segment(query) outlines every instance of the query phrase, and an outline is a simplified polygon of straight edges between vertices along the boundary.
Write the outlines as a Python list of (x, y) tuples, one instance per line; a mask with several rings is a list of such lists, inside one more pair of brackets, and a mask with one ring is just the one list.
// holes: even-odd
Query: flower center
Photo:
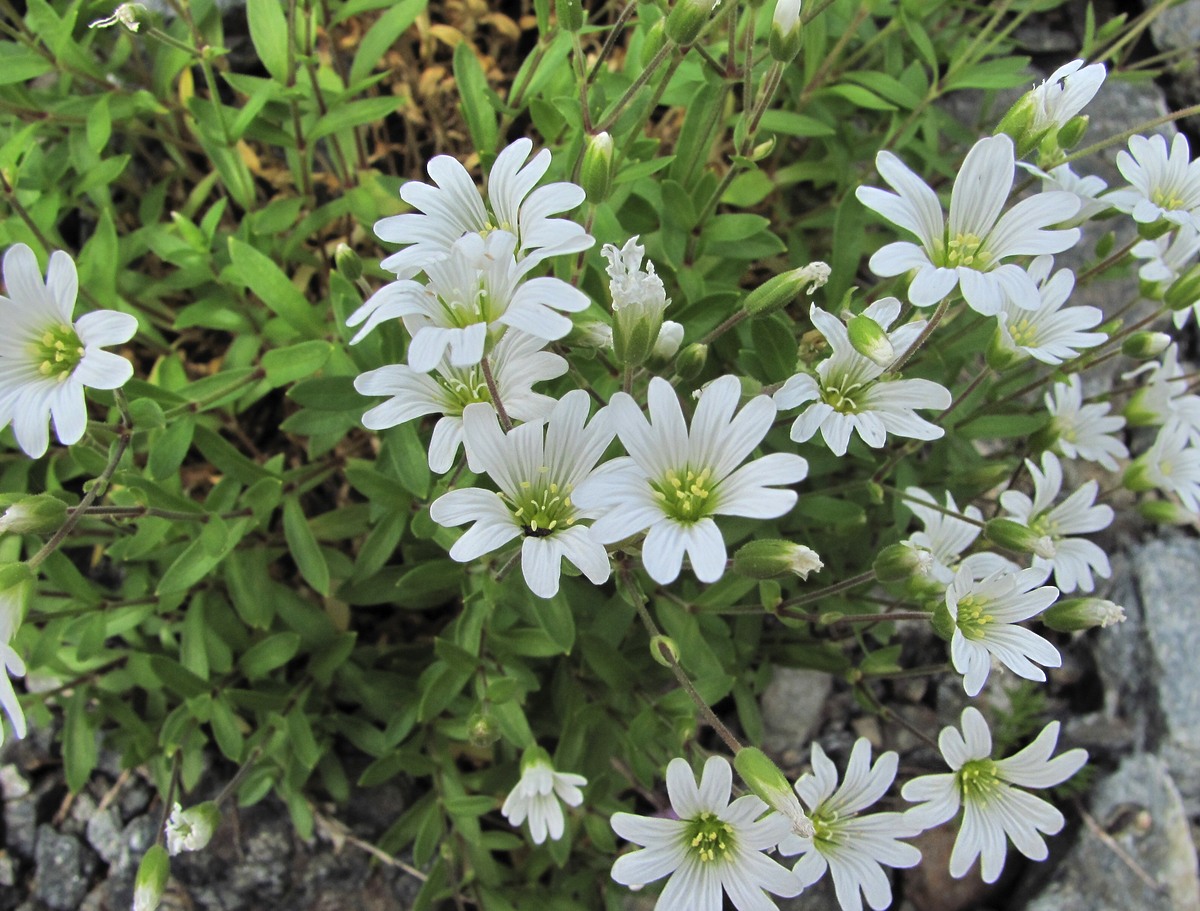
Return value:
[(992, 259), (991, 254), (983, 249), (983, 240), (974, 234), (960, 233), (947, 241), (936, 245), (934, 263), (947, 268), (955, 268), (961, 266), (983, 271), (990, 267)]
[(815, 813), (809, 815), (814, 828), (813, 840), (829, 844), (838, 844), (836, 837), (837, 831), (838, 813), (819, 808)]
[(1008, 327), (1009, 333), (1015, 345), (1022, 347), (1030, 347), (1036, 342), (1037, 328), (1033, 321), (1026, 317), (1021, 317), (1015, 321), (1009, 322)]
[(490, 298), (485, 289), (480, 287), (468, 298), (448, 298), (439, 296), (439, 302), (450, 326), (457, 328), (464, 328), (480, 322), (492, 322), (493, 318), (490, 312)]
[(995, 619), (991, 615), (984, 613), (988, 602), (973, 595), (969, 595), (958, 602), (957, 615), (957, 625), (967, 639), (977, 640), (983, 638), (985, 627)]
[(1172, 189), (1156, 188), (1151, 195), (1151, 201), (1160, 208), (1166, 210), (1175, 210), (1183, 208), (1183, 200), (1181, 196)]
[(62, 382), (71, 374), (84, 357), (85, 349), (74, 328), (66, 323), (48, 328), (40, 339), (32, 343), (30, 350), (40, 374), (49, 377), (53, 377)]
[(686, 831), (688, 842), (703, 863), (709, 863), (724, 858), (734, 848), (734, 831), (732, 827), (718, 818), (715, 814), (705, 811), (691, 821)]
[(1047, 513), (1032, 517), (1029, 523), (1029, 528), (1040, 536), (1046, 536), (1052, 539), (1057, 539), (1061, 538), (1059, 523), (1051, 518), (1049, 514)]
[(466, 406), (473, 403), (491, 403), (492, 401), (487, 384), (478, 365), (463, 369), (454, 368), (442, 375), (439, 382), (447, 394), (447, 399), (443, 413), (456, 416), (461, 415)]
[(844, 414), (851, 414), (858, 413), (859, 409), (855, 396), (865, 387), (865, 383), (850, 382), (841, 387), (830, 385), (822, 388), (822, 398), (824, 402), (832, 407), (838, 412)]
[(711, 512), (713, 504), (711, 496), (716, 485), (712, 478), (711, 469), (707, 468), (698, 473), (689, 469), (679, 472), (670, 469), (662, 480), (650, 482), (655, 498), (659, 501), (668, 515), (683, 522), (694, 522)]
[(966, 761), (956, 774), (956, 782), (963, 800), (984, 803), (1000, 788), (1000, 780), (996, 771), (996, 763), (989, 758)]
[[(573, 488), (569, 485), (561, 485), (543, 478), (536, 481), (521, 481), (519, 492), (515, 496), (501, 495), (509, 504), (514, 516), (523, 527), (526, 536), (544, 537), (563, 527), (568, 527), (574, 523), (576, 510), (570, 496)], [(548, 466), (541, 466), (538, 471), (543, 476), (548, 473)]]

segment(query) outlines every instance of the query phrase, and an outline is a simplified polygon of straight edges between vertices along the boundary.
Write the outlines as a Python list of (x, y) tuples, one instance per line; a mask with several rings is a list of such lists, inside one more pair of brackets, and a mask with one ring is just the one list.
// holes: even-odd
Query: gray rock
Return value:
[(1196, 592), (1200, 587), (1200, 540), (1175, 536), (1167, 539), (1151, 541), (1130, 551), (1128, 570), (1114, 592), (1116, 600), (1126, 608), (1127, 622), (1108, 629), (1097, 640), (1098, 665), (1106, 686), (1107, 711), (1131, 722), (1140, 745), (1164, 758), (1190, 814), (1200, 813), (1200, 662), (1200, 628), (1195, 621)]
[[(777, 903), (780, 911), (840, 911), (841, 907), (837, 899), (829, 874), (827, 874), (796, 897), (788, 899), (778, 899)], [(793, 865), (796, 859), (783, 857), (779, 860), (789, 868)]]
[(808, 753), (810, 740), (822, 718), (824, 709), (832, 690), (832, 679), (829, 674), (808, 669), (777, 667), (762, 697), (762, 714), (764, 729), (763, 749), (781, 757), (787, 765), (802, 760)]
[[(1200, 880), (1197, 875), (1196, 852), (1182, 800), (1164, 763), (1154, 756), (1143, 754), (1127, 758), (1115, 773), (1098, 785), (1092, 800), (1091, 814), (1108, 837), (1100, 838), (1089, 826), (1081, 827), (1078, 840), (1041, 894), (1025, 906), (1025, 911), (1161, 911), (1194, 911), (1200, 907)], [(1147, 879), (1157, 882), (1157, 888), (1152, 888)]]
[(34, 897), (48, 907), (57, 911), (75, 911), (86, 894), (88, 884), (83, 867), (83, 849), (78, 840), (70, 836), (58, 833), (53, 827), (44, 824), (38, 828), (35, 856), (36, 867)]
[(30, 792), (17, 799), (5, 802), (3, 806), (3, 819), (7, 848), (24, 858), (32, 858), (36, 844), (37, 804), (35, 795)]
[(70, 811), (61, 829), (70, 835), (83, 836), (89, 820), (95, 816), (97, 808), (97, 802), (92, 796), (85, 792), (77, 794), (71, 804)]
[(31, 790), (29, 782), (22, 776), (20, 771), (13, 763), (0, 767), (0, 796), (7, 801), (26, 796)]
[(106, 863), (113, 864), (119, 860), (124, 843), (120, 817), (116, 809), (111, 806), (97, 812), (87, 821), (86, 832), (87, 841)]

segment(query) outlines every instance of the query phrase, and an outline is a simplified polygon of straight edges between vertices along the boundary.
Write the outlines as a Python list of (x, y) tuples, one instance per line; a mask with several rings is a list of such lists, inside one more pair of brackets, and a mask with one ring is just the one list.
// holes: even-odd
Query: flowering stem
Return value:
[(1113, 145), (1123, 142), (1134, 135), (1177, 120), (1200, 114), (1200, 103), (1167, 114), (1142, 123), (1075, 152), (1050, 165), (1050, 169), (1059, 165), (1069, 163), (1092, 154)]
[(637, 0), (630, 0), (619, 13), (610, 30), (596, 60), (587, 76), (587, 82), (592, 82), (611, 53), (624, 26), (638, 6)]
[(913, 344), (887, 368), (887, 372), (898, 372), (924, 344), (944, 317), (949, 308), (951, 299), (949, 295), (939, 302), (934, 312), (924, 328)]
[(1102, 261), (1093, 266), (1078, 276), (1076, 282), (1077, 287), (1084, 284), (1094, 277), (1104, 272), (1125, 258), (1129, 253), (1143, 238), (1135, 234), (1133, 238), (1116, 251)]
[(492, 373), (488, 358), (484, 356), (480, 363), (482, 372), (489, 391), (490, 396), (495, 406), (501, 424), (505, 432), (511, 431), (513, 425), (503, 405), (496, 382)]
[(884, 612), (872, 614), (854, 614), (837, 616), (833, 619), (827, 619), (828, 615), (808, 613), (786, 609), (781, 606), (778, 611), (788, 618), (824, 626), (831, 627), (845, 624), (874, 623), (908, 620), (921, 620), (928, 621), (931, 617), (930, 612), (916, 611), (902, 611)]
[(781, 602), (777, 609), (783, 610), (818, 601), (837, 593), (848, 590), (875, 580), (875, 573), (873, 569), (822, 588)]
[[(692, 683), (672, 652), (665, 648), (660, 648), (659, 653), (666, 662), (678, 682), (696, 705), (705, 721), (711, 726), (734, 755), (742, 749), (742, 745), (728, 728), (716, 715)], [(632, 595), (632, 600), (647, 631), (652, 640), (661, 634), (647, 608), (644, 597), (630, 578), (626, 567), (619, 565), (619, 571), (624, 579), (626, 591)]]
[(708, 333), (700, 340), (699, 344), (704, 345), (709, 345), (726, 332), (735, 327), (748, 317), (746, 311), (740, 309)]
[(640, 90), (649, 80), (670, 54), (674, 52), (678, 46), (672, 41), (668, 39), (663, 46), (651, 61), (639, 74), (624, 94), (615, 104), (609, 113), (596, 128), (595, 132), (603, 132), (611, 130), (629, 104)]
[(123, 393), (118, 388), (115, 392), (123, 417), (117, 431), (118, 438), (107, 465), (101, 475), (94, 481), (81, 502), (67, 517), (63, 524), (42, 547), (28, 561), (29, 569), (35, 569), (54, 552), (74, 529), (90, 507), (107, 489), (109, 483), (130, 443), (132, 435), (132, 428), (124, 401)]
[(175, 794), (178, 787), (182, 756), (182, 749), (176, 751), (173, 759), (171, 775), (168, 785), (168, 789), (156, 835), (156, 844), (162, 845), (165, 841), (166, 835), (166, 827), (173, 809)]

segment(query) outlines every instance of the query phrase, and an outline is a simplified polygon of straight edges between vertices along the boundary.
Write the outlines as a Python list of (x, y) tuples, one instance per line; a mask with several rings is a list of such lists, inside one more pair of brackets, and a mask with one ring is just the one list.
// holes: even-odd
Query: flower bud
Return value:
[(1200, 265), (1195, 265), (1173, 282), (1164, 295), (1163, 299), (1168, 308), (1174, 311), (1183, 311), (1200, 301)]
[(798, 296), (807, 284), (806, 294), (810, 295), (829, 280), (830, 270), (827, 264), (818, 261), (801, 268), (794, 269), (772, 278), (749, 293), (743, 301), (742, 308), (751, 317), (764, 316), (782, 309)]
[(602, 253), (608, 261), (607, 272), (610, 278), (609, 286), (613, 309), (613, 349), (616, 361), (622, 366), (633, 367), (642, 365), (649, 357), (658, 338), (663, 321), (663, 312), (669, 303), (662, 280), (656, 274), (653, 264), (647, 260), (643, 271), (642, 266), (645, 250), (634, 235), (619, 249), (610, 243), (603, 246)]
[(985, 526), (984, 535), (989, 541), (1003, 547), (1020, 552), (1033, 554), (1046, 559), (1052, 559), (1055, 555), (1056, 549), (1053, 541), (1050, 537), (1013, 520), (1004, 518), (996, 518), (988, 521)]
[(334, 256), (335, 268), (350, 282), (356, 282), (363, 276), (363, 268), (361, 260), (354, 250), (344, 243), (339, 243), (335, 249)]
[(66, 519), (67, 506), (62, 500), (47, 494), (39, 494), (33, 496), (25, 497), (10, 505), (0, 518), (0, 534), (7, 532), (14, 534), (41, 534), (56, 531)]
[(679, 648), (673, 639), (664, 635), (658, 634), (652, 637), (650, 641), (650, 649), (652, 658), (662, 666), (670, 668), (677, 664), (680, 659)]
[(802, 46), (801, 29), (801, 0), (777, 0), (773, 16), (769, 40), (769, 52), (774, 60), (783, 64), (789, 63), (796, 58)]
[(1023, 150), (1026, 152), (1035, 147), (1037, 143), (1028, 143), (1027, 138), (1035, 116), (1035, 104), (1031, 93), (1027, 92), (1023, 95), (1012, 105), (999, 122), (996, 131), (996, 135), (1003, 134), (1008, 135), (1017, 147), (1029, 146)]
[(774, 762), (760, 749), (753, 747), (744, 747), (735, 754), (734, 765), (743, 781), (752, 792), (771, 807), (790, 821), (793, 834), (810, 839), (814, 834), (814, 827), (803, 811), (796, 794), (786, 777)]
[(1077, 598), (1057, 602), (1043, 613), (1041, 619), (1046, 626), (1059, 632), (1073, 632), (1099, 627), (1103, 628), (1126, 619), (1123, 608), (1111, 601), (1097, 598)]
[(467, 720), (467, 738), (471, 745), (478, 748), (485, 748), (500, 740), (501, 732), (490, 714), (478, 711), (471, 714)]
[(597, 205), (605, 201), (611, 192), (614, 174), (614, 150), (612, 137), (607, 131), (588, 137), (580, 172), (580, 183), (585, 192), (587, 201), (593, 205)]
[(1086, 131), (1090, 118), (1086, 115), (1080, 114), (1069, 119), (1063, 127), (1058, 130), (1057, 141), (1058, 147), (1063, 150), (1069, 150), (1078, 144)]
[(1121, 348), (1122, 354), (1136, 360), (1146, 360), (1158, 357), (1172, 342), (1171, 336), (1162, 332), (1141, 331), (1130, 334), (1122, 343)]
[(221, 816), (216, 803), (209, 801), (184, 810), (179, 803), (175, 803), (165, 828), (165, 832), (167, 848), (171, 856), (186, 852), (201, 850), (208, 844), (221, 821)]
[(675, 365), (676, 374), (685, 381), (694, 379), (701, 373), (705, 366), (708, 352), (708, 346), (700, 343), (692, 343), (682, 350), (676, 360)]
[(659, 19), (650, 28), (642, 44), (639, 63), (642, 68), (647, 67), (666, 43), (665, 19)]
[(1172, 501), (1166, 500), (1144, 500), (1138, 504), (1138, 513), (1148, 521), (1166, 525), (1182, 525), (1194, 523), (1197, 517), (1180, 505)]
[(852, 316), (847, 325), (848, 336), (852, 346), (858, 353), (866, 357), (877, 365), (886, 368), (895, 360), (895, 350), (886, 332), (875, 320), (864, 314)]
[(134, 888), (133, 911), (154, 911), (160, 902), (168, 880), (170, 867), (168, 854), (162, 845), (155, 844), (147, 851), (138, 867)]
[(679, 350), (684, 336), (684, 325), (666, 319), (661, 326), (651, 353), (652, 359), (664, 363), (671, 360)]
[(676, 0), (666, 19), (665, 31), (668, 38), (680, 46), (687, 46), (693, 43), (709, 20), (711, 12), (715, 4), (712, 0)]
[(884, 547), (874, 560), (873, 569), (877, 580), (881, 582), (896, 582), (919, 576), (927, 576), (933, 564), (932, 554), (905, 541)]
[(784, 540), (763, 539), (750, 542), (742, 546), (735, 554), (732, 565), (733, 571), (749, 578), (764, 580), (791, 573), (805, 580), (810, 573), (821, 569), (823, 564), (816, 552), (809, 547)]
[(556, 8), (558, 23), (565, 31), (575, 33), (583, 27), (584, 13), (581, 0), (556, 0)]

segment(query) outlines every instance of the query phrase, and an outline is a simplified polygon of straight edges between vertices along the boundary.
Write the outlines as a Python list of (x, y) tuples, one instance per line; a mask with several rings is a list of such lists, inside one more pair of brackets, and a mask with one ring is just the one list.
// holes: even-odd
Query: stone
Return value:
[[(776, 900), (780, 911), (840, 911), (841, 907), (836, 897), (831, 878), (828, 872), (823, 877), (796, 897)], [(780, 861), (786, 866), (790, 868), (798, 858), (781, 857)]]
[(3, 817), (6, 845), (8, 849), (25, 858), (33, 858), (36, 841), (37, 813), (37, 802), (34, 794), (29, 793), (17, 799), (5, 802), (3, 806)]
[(827, 673), (801, 668), (776, 667), (761, 699), (764, 734), (763, 749), (767, 752), (779, 756), (786, 765), (802, 762), (808, 755), (810, 741), (822, 719), (825, 707), (832, 691), (832, 677)]
[(7, 801), (23, 797), (30, 793), (30, 784), (21, 774), (19, 769), (14, 764), (7, 764), (0, 768), (0, 796)]
[(1114, 591), (1114, 600), (1126, 607), (1127, 622), (1103, 631), (1096, 639), (1097, 661), (1106, 692), (1106, 712), (1129, 721), (1135, 732), (1135, 742), (1145, 750), (1159, 754), (1166, 763), (1190, 815), (1200, 813), (1200, 666), (1195, 658), (1200, 652), (1200, 626), (1195, 621), (1195, 593), (1200, 587), (1200, 541), (1176, 535), (1169, 538), (1151, 541), (1130, 550), (1128, 571), (1123, 573)]
[(1196, 851), (1183, 803), (1165, 763), (1154, 755), (1142, 754), (1126, 758), (1115, 773), (1102, 781), (1093, 794), (1090, 813), (1107, 837), (1098, 836), (1089, 825), (1079, 828), (1078, 840), (1042, 892), (1024, 907), (1024, 911), (1160, 911), (1187, 911), (1200, 908), (1200, 879), (1197, 874)]
[(949, 861), (958, 830), (958, 822), (953, 821), (924, 832), (910, 841), (923, 853), (919, 866), (905, 872), (905, 897), (920, 911), (974, 911), (983, 907), (986, 897), (996, 890), (997, 886), (985, 884), (980, 877), (977, 863), (963, 878), (953, 879), (949, 873)]
[(49, 825), (43, 824), (38, 828), (35, 855), (36, 870), (33, 897), (54, 911), (76, 911), (87, 892), (88, 882), (83, 870), (83, 849), (78, 840), (68, 835), (61, 834)]
[(97, 813), (97, 801), (86, 792), (81, 792), (75, 796), (71, 803), (70, 811), (60, 830), (72, 835), (81, 836), (85, 831), (89, 820)]
[(86, 827), (86, 838), (88, 843), (107, 864), (114, 864), (119, 860), (124, 843), (120, 817), (116, 809), (110, 806), (101, 811), (97, 811), (88, 821)]

